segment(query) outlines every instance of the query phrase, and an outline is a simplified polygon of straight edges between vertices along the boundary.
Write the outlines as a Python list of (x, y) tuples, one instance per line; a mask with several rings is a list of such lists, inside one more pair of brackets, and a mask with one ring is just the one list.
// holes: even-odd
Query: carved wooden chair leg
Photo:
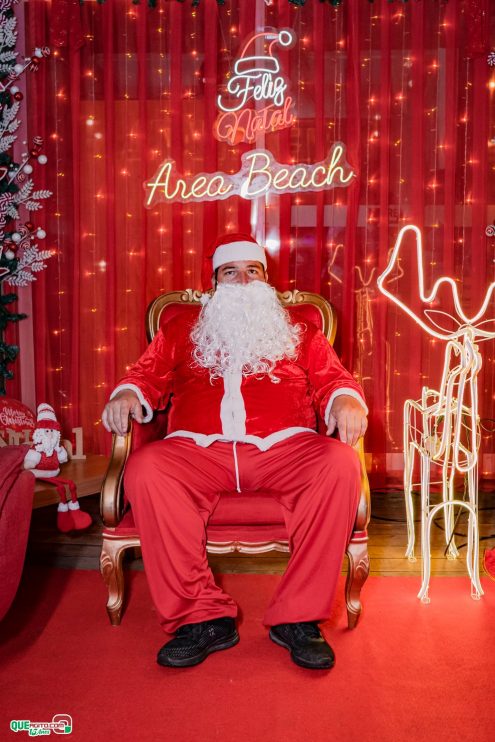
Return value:
[(362, 536), (354, 534), (352, 539), (347, 548), (347, 554), (349, 565), (349, 570), (347, 575), (345, 591), (348, 621), (348, 628), (352, 629), (356, 627), (362, 610), (362, 606), (360, 598), (361, 589), (369, 575), (369, 558), (367, 548), (368, 537), (365, 531)]
[(123, 554), (128, 545), (122, 541), (104, 538), (100, 558), (100, 570), (108, 590), (107, 612), (111, 623), (114, 626), (120, 625), (121, 619), (124, 595), (124, 577), (122, 563)]

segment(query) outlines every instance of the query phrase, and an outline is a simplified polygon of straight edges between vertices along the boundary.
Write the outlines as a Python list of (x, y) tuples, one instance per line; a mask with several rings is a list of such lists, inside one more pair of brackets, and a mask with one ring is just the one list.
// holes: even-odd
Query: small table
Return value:
[[(108, 464), (108, 457), (102, 455), (92, 454), (87, 454), (85, 460), (73, 460), (61, 466), (60, 476), (64, 478), (73, 480), (77, 487), (77, 492), (78, 498), (97, 493), (100, 491), (103, 480)], [(33, 509), (59, 503), (60, 499), (57, 493), (55, 486), (46, 482), (41, 479), (36, 480)]]

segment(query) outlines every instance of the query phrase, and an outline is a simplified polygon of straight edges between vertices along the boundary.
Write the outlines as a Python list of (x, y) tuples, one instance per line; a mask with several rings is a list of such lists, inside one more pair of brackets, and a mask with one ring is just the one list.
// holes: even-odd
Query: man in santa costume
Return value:
[[(101, 418), (107, 430), (123, 435), (127, 430), (129, 413), (140, 424), (150, 420), (155, 409), (163, 409), (170, 403), (168, 437), (147, 445), (132, 454), (126, 466), (125, 489), (140, 533), (144, 563), (149, 585), (164, 630), (176, 636), (162, 647), (157, 658), (160, 665), (182, 667), (199, 664), (209, 653), (234, 646), (239, 640), (235, 622), (237, 607), (232, 598), (216, 585), (207, 561), (205, 528), (222, 492), (270, 490), (283, 507), (291, 545), (291, 558), (264, 616), (271, 640), (288, 649), (294, 662), (306, 668), (327, 669), (334, 665), (334, 653), (317, 626), (329, 617), (342, 560), (354, 523), (360, 488), (360, 466), (353, 446), (366, 430), (366, 407), (360, 387), (342, 365), (324, 335), (313, 324), (285, 311), (267, 280), (265, 251), (251, 237), (237, 234), (220, 237), (212, 257), (214, 293), (198, 315), (186, 312), (168, 322), (113, 392)], [(316, 434), (317, 414), (327, 423), (327, 436)], [(330, 437), (337, 428), (340, 439)]]

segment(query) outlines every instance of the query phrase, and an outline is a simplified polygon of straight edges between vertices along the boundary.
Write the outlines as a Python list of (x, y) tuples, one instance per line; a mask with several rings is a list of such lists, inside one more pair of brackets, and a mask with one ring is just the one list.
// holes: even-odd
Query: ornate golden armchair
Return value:
[[(146, 443), (165, 437), (167, 430), (167, 412), (156, 412), (150, 423), (139, 425), (131, 420), (128, 433), (124, 436), (114, 435), (111, 458), (101, 491), (101, 512), (104, 523), (103, 539), (100, 566), (109, 594), (107, 610), (112, 625), (120, 625), (124, 598), (123, 554), (125, 550), (141, 546), (131, 510), (126, 502), (123, 490), (123, 475), (126, 462), (130, 453)], [(222, 496), (208, 523), (207, 534), (207, 551), (216, 554), (235, 552), (254, 554), (272, 551), (289, 552), (288, 539), (281, 506), (268, 494), (256, 492), (256, 508), (252, 507), (252, 495), (235, 494)], [(355, 448), (361, 463), (361, 494), (353, 534), (346, 550), (349, 566), (346, 584), (346, 600), (349, 628), (356, 627), (362, 608), (360, 598), (361, 589), (369, 573), (369, 560), (367, 550), (367, 530), (370, 514), (369, 486), (364, 461), (363, 443), (361, 439)], [(199, 312), (201, 293), (189, 289), (160, 295), (148, 308), (146, 318), (147, 335), (150, 342), (161, 326), (181, 311)], [(295, 291), (278, 294), (285, 307), (303, 310), (305, 318), (318, 325), (332, 344), (336, 334), (336, 313), (330, 303), (317, 294)]]

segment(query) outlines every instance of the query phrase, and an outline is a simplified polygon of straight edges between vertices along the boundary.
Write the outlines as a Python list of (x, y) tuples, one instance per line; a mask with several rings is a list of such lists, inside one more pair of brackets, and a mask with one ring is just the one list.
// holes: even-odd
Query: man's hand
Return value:
[(332, 435), (336, 427), (338, 428), (340, 440), (352, 446), (356, 444), (359, 438), (364, 435), (367, 428), (367, 417), (363, 405), (356, 399), (349, 395), (343, 394), (336, 397), (331, 407), (330, 412), (327, 431), (327, 435)]
[(113, 432), (122, 435), (126, 435), (128, 428), (128, 421), (129, 413), (139, 423), (143, 423), (143, 415), (141, 402), (135, 392), (128, 390), (123, 390), (116, 395), (111, 401), (106, 404), (102, 416), (102, 421), (105, 428), (108, 432)]

